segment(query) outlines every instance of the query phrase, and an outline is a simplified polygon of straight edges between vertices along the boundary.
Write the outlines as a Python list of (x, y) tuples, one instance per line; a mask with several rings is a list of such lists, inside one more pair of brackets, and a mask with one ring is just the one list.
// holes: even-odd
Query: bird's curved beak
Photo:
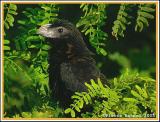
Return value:
[(52, 36), (52, 32), (47, 29), (51, 26), (51, 24), (47, 24), (42, 26), (37, 30), (37, 34), (38, 34), (42, 36), (50, 38)]

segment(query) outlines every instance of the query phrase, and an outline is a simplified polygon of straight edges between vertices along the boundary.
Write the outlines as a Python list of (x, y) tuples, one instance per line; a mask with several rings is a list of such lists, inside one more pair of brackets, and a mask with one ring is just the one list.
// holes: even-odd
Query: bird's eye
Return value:
[(64, 32), (63, 31), (63, 28), (59, 28), (58, 31), (60, 33)]

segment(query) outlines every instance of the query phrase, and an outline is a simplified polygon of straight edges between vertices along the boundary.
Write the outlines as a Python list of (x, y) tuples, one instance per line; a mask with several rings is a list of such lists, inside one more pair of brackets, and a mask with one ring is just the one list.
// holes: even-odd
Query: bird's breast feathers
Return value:
[(60, 73), (62, 82), (64, 83), (67, 89), (75, 92), (76, 91), (86, 91), (86, 87), (84, 86), (84, 82), (89, 82), (91, 78), (92, 79), (95, 79), (99, 77), (100, 75), (100, 73), (95, 66), (89, 63), (82, 61), (83, 62), (78, 62), (73, 64), (71, 63), (62, 63), (60, 66)]

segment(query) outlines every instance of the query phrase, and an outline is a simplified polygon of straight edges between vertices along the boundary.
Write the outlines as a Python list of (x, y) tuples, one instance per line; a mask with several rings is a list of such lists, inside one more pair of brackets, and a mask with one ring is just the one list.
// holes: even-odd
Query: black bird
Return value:
[(105, 77), (99, 70), (96, 66), (95, 60), (92, 57), (93, 53), (89, 50), (84, 42), (84, 41), (80, 32), (73, 24), (65, 20), (57, 20), (52, 24), (48, 24), (44, 25), (39, 28), (38, 33), (39, 34), (45, 37), (46, 37), (46, 41), (48, 41), (52, 48), (49, 51), (49, 85), (55, 99), (59, 100), (63, 105), (67, 105), (70, 104), (71, 94), (72, 96), (75, 91), (80, 92), (85, 91), (87, 90), (85, 84), (84, 86), (84, 82), (90, 82), (90, 78), (91, 79), (97, 80), (97, 78), (100, 78), (104, 84), (107, 84), (107, 81)]

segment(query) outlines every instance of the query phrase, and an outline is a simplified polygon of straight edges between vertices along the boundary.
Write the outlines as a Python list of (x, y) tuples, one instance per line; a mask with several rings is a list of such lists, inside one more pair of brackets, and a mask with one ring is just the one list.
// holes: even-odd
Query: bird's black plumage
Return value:
[(49, 52), (49, 84), (50, 88), (53, 92), (54, 98), (58, 99), (60, 102), (66, 105), (70, 103), (68, 102), (72, 94), (77, 91), (79, 92), (86, 91), (86, 86), (85, 88), (84, 82), (90, 82), (90, 78), (91, 79), (97, 80), (97, 77), (101, 79), (103, 83), (107, 83), (107, 81), (105, 77), (99, 70), (96, 66), (95, 61), (92, 57), (92, 52), (90, 52), (83, 40), (82, 36), (78, 29), (71, 23), (67, 21), (63, 20), (57, 20), (52, 24), (48, 24), (43, 26), (39, 29), (38, 33), (45, 37), (46, 37), (47, 42), (48, 40), (52, 46), (52, 47)]

